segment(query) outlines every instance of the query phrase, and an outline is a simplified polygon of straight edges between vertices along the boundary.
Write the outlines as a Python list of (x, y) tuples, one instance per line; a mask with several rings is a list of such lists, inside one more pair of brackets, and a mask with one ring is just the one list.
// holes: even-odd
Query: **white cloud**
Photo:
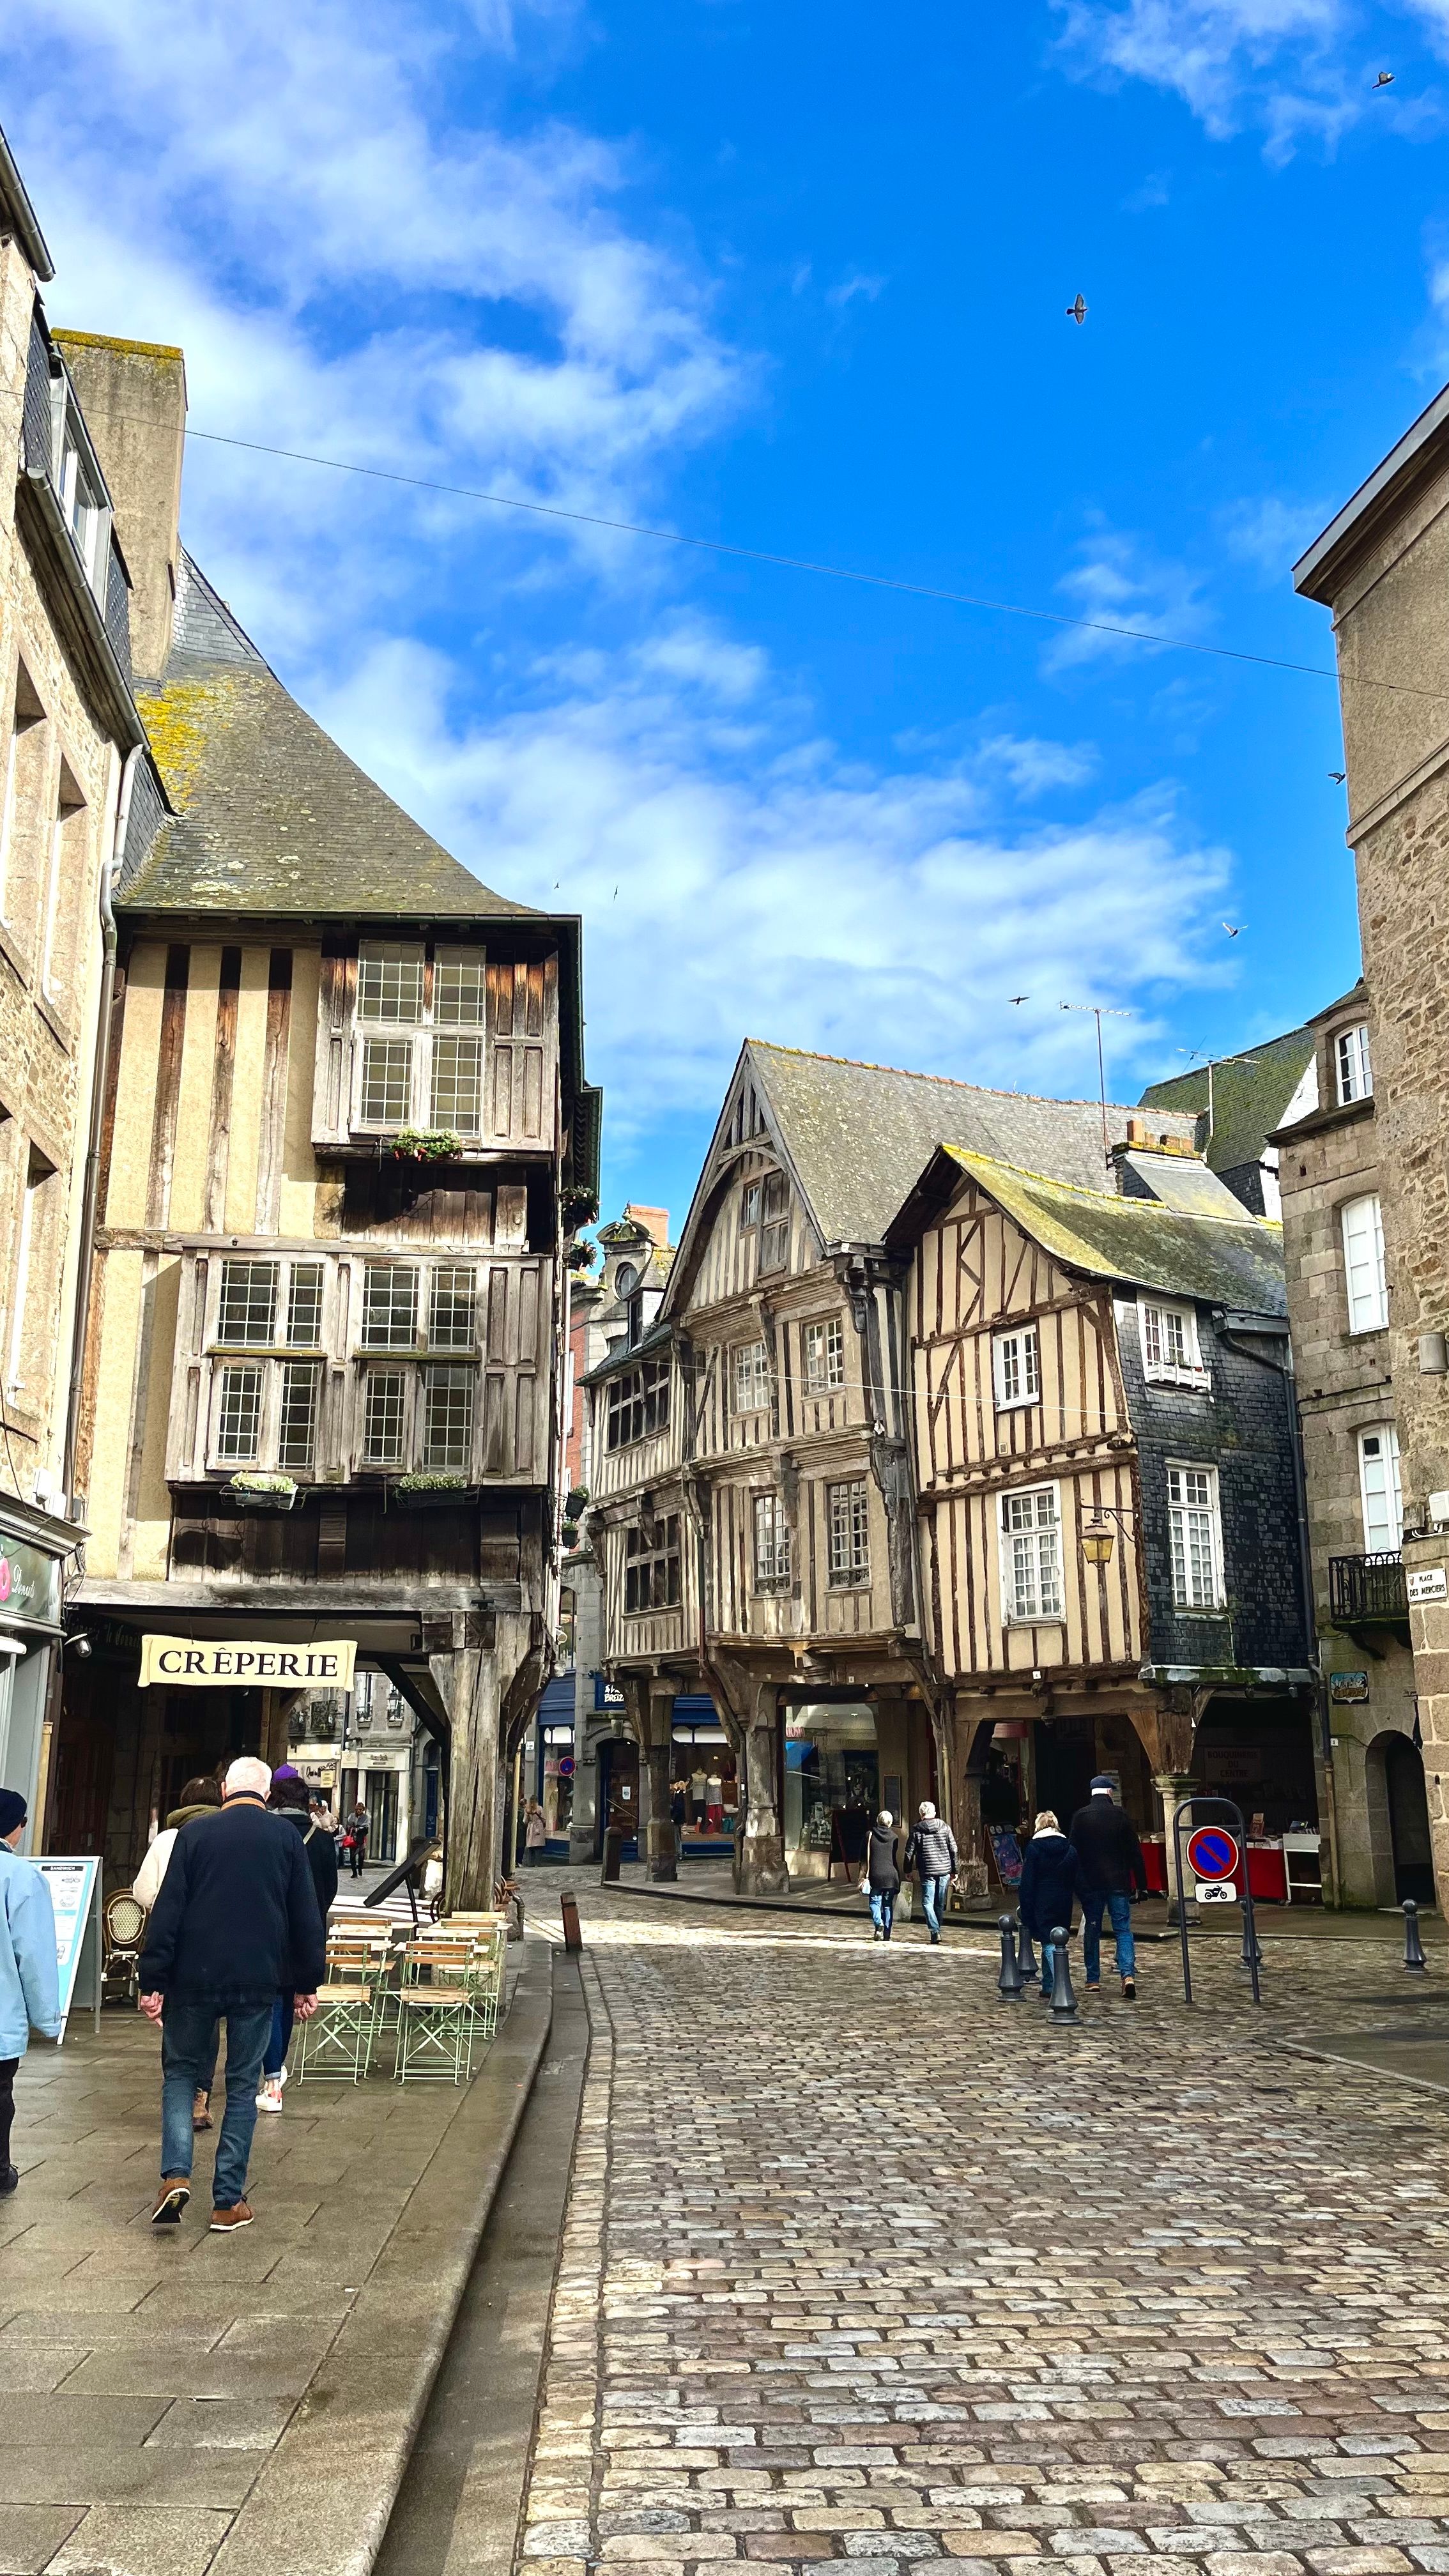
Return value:
[[(335, 732), (367, 757), (392, 791), (488, 880), (531, 902), (585, 914), (591, 1062), (608, 1089), (615, 1137), (671, 1109), (709, 1111), (747, 1030), (810, 1047), (1046, 1088), (1090, 1089), (1080, 1025), (1056, 1010), (1058, 1000), (1218, 980), (1223, 970), (1205, 955), (1228, 876), (1227, 856), (1182, 832), (1166, 789), (1059, 824), (1026, 821), (1009, 792), (1079, 782), (1088, 763), (1081, 749), (996, 738), (972, 758), (906, 770), (868, 769), (806, 732), (763, 660), (746, 704), (732, 647), (716, 662), (710, 629), (681, 625), (671, 657), (652, 647), (602, 666), (538, 672), (535, 704), (505, 720), (479, 720), (455, 705), (448, 665), (419, 646), (392, 645), (374, 653), (322, 711)], [(1021, 990), (1045, 998), (1040, 1011), (1013, 1012), (1008, 997)], [(1152, 1035), (1148, 1014), (1132, 1041)]]
[(1063, 19), (1066, 58), (1083, 71), (1114, 79), (1140, 79), (1177, 93), (1213, 136), (1222, 138), (1249, 124), (1266, 128), (1269, 152), (1281, 158), (1303, 132), (1329, 143), (1362, 111), (1367, 86), (1358, 64), (1347, 61), (1344, 48), (1359, 19), (1346, 0), (1115, 0), (1053, 0)]
[(886, 283), (885, 277), (853, 272), (827, 291), (826, 302), (835, 308), (843, 309), (858, 297), (873, 302), (878, 299)]
[(1121, 627), (1192, 641), (1203, 632), (1208, 619), (1196, 578), (1183, 566), (1157, 556), (1140, 538), (1100, 527), (1083, 540), (1076, 565), (1056, 585), (1071, 603), (1071, 613), (1090, 624), (1063, 630), (1047, 647), (1042, 666), (1053, 674), (1099, 659), (1142, 658), (1154, 648), (1111, 629)]
[(1333, 514), (1333, 505), (1268, 496), (1236, 502), (1219, 513), (1218, 523), (1228, 555), (1259, 572), (1266, 581), (1283, 584), (1289, 580), (1292, 564)]

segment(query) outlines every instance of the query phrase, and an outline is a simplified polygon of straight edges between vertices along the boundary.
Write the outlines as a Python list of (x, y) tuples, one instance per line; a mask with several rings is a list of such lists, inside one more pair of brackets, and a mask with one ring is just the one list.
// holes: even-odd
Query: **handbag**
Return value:
[(340, 1849), (344, 1851), (350, 1851), (355, 1848), (355, 1838), (350, 1835), (346, 1835), (341, 1838)]
[(860, 1879), (858, 1893), (868, 1897), (871, 1891), (869, 1875), (864, 1873)]

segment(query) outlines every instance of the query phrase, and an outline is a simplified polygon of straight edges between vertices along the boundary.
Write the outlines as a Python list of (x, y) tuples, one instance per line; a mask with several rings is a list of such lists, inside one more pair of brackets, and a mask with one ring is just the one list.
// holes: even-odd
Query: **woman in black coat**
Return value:
[(880, 1811), (869, 1836), (861, 1885), (862, 1891), (868, 1894), (875, 1941), (890, 1941), (895, 1899), (900, 1887), (898, 1844), (892, 1830), (894, 1820), (890, 1811)]
[(1080, 1901), (1083, 1891), (1079, 1856), (1061, 1829), (1055, 1812), (1046, 1809), (1036, 1816), (1033, 1836), (1025, 1857), (1018, 1898), (1022, 1926), (1041, 1944), (1042, 1997), (1049, 2000), (1053, 1981), (1053, 1949), (1050, 1937), (1054, 1930), (1071, 1928), (1073, 1900)]

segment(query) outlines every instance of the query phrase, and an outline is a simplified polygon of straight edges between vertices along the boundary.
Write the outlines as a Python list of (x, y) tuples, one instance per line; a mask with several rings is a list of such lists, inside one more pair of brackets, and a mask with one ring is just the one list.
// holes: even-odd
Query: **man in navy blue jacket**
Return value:
[(272, 1773), (261, 1761), (241, 1759), (226, 1773), (223, 1807), (187, 1823), (179, 1832), (149, 1923), (139, 1967), (140, 2009), (163, 2029), (162, 2179), (152, 2224), (177, 2225), (190, 2196), (193, 2096), (213, 2053), (216, 2021), (227, 2021), (226, 2103), (215, 2158), (211, 2228), (227, 2234), (253, 2223), (245, 2193), (260, 2073), (278, 1992), (292, 1990), (298, 2018), (310, 2018), (325, 1968), (324, 1928), (302, 1839), (285, 1819), (266, 1810)]

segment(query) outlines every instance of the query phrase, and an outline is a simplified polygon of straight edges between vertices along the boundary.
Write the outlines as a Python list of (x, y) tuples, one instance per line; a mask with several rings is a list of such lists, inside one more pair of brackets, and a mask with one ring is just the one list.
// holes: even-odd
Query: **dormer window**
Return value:
[(1190, 1304), (1143, 1298), (1139, 1302), (1139, 1318), (1144, 1371), (1149, 1383), (1205, 1390), (1210, 1380), (1202, 1358), (1196, 1311)]
[(1367, 1024), (1361, 1023), (1338, 1033), (1335, 1043), (1336, 1086), (1339, 1105), (1346, 1105), (1371, 1097), (1373, 1088)]
[(360, 946), (357, 971), (353, 1125), (362, 1129), (387, 1130), (411, 1124), (474, 1138), (482, 1132), (486, 991), (484, 954), (478, 949), (428, 948), (422, 942), (364, 942)]

